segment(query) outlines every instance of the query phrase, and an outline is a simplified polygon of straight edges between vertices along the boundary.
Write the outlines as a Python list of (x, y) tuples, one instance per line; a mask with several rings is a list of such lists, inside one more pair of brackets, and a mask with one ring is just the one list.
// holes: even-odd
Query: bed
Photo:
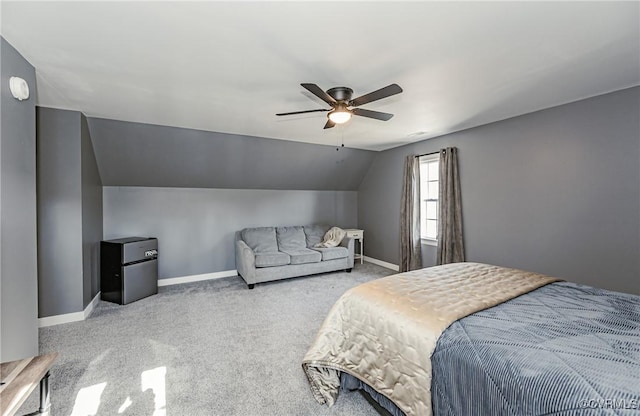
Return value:
[(459, 263), (398, 274), (361, 285), (346, 292), (331, 310), (302, 363), (316, 401), (332, 406), (341, 389), (363, 389), (393, 415), (506, 415), (635, 414), (640, 410), (640, 297), (575, 284), (529, 272), (476, 263)]

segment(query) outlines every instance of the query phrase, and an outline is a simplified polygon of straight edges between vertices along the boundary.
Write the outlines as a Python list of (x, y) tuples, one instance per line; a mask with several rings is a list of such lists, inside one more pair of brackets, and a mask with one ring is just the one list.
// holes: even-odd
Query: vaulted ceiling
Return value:
[[(374, 150), (385, 149), (640, 84), (640, 2), (173, 2), (1, 2), (1, 34), (37, 68), (38, 105), (83, 111), (87, 116), (244, 135), (334, 145), (343, 141), (349, 147)], [(324, 130), (325, 112), (277, 118), (275, 113), (328, 107), (300, 86), (302, 82), (318, 84), (322, 88), (349, 86), (357, 96), (396, 82), (404, 89), (403, 93), (362, 107), (396, 114), (388, 122), (356, 117), (343, 126)]]

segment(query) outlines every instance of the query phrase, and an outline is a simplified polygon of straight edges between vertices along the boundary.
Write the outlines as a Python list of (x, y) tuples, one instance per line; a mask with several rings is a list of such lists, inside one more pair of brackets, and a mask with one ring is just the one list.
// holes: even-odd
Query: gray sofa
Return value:
[(354, 264), (354, 240), (348, 237), (344, 238), (339, 246), (328, 248), (317, 248), (313, 246), (322, 241), (325, 234), (331, 227), (323, 225), (309, 225), (307, 226), (268, 227), (246, 228), (236, 233), (235, 251), (238, 274), (244, 279), (250, 290), (257, 283), (340, 270), (350, 272)]

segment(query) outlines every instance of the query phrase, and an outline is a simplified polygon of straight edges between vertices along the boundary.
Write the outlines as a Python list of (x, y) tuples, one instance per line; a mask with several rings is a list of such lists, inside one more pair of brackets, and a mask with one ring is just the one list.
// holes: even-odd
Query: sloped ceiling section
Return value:
[(304, 190), (357, 190), (377, 152), (332, 146), (262, 138), (97, 118), (89, 118), (88, 122), (103, 186), (187, 187), (200, 188)]

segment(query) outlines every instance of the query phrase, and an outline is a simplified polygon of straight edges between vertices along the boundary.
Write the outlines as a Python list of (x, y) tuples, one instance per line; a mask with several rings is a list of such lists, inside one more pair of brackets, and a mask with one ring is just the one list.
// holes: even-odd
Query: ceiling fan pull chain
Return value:
[[(338, 128), (340, 132), (340, 137), (337, 137), (336, 135), (336, 151), (339, 151), (341, 147), (344, 148), (344, 126), (342, 125), (338, 125)], [(341, 144), (339, 147), (338, 144)]]

